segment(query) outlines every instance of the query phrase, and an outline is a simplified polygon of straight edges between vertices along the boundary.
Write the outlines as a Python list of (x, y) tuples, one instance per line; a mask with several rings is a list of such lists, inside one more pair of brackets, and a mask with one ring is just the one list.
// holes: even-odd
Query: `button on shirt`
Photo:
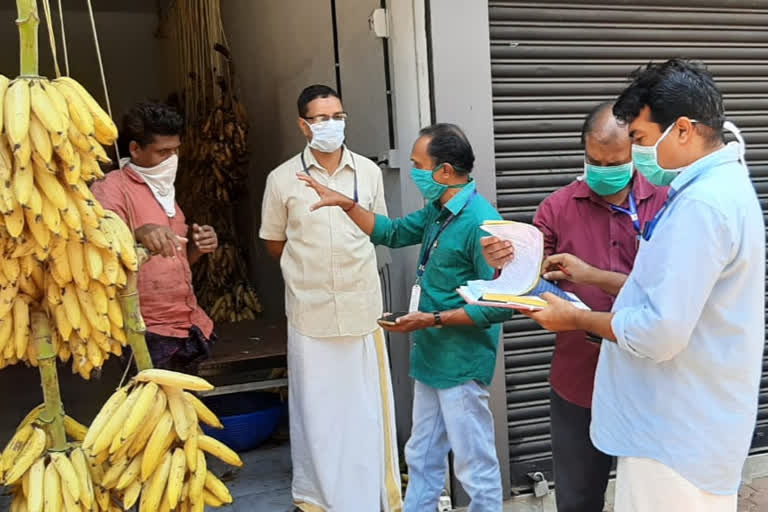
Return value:
[[(286, 242), (280, 262), (285, 284), (286, 312), (289, 324), (303, 335), (320, 338), (346, 336), (360, 336), (371, 333), (378, 327), (376, 321), (382, 315), (382, 299), (374, 246), (367, 235), (338, 207), (326, 207), (310, 212), (310, 207), (319, 201), (318, 193), (296, 178), (298, 173), (305, 173), (299, 153), (272, 171), (268, 177), (262, 207), (262, 221), (259, 235), (261, 239)], [(363, 208), (386, 215), (386, 209), (381, 169), (369, 159), (353, 153), (345, 147), (339, 167), (332, 173), (321, 167), (308, 147), (302, 152), (310, 175), (320, 183), (349, 197), (354, 197), (356, 172), (359, 203)]]
[[(181, 242), (182, 249), (176, 258), (153, 256), (140, 267), (138, 279), (138, 288), (141, 312), (148, 331), (164, 336), (186, 338), (190, 336), (189, 329), (194, 325), (198, 327), (206, 338), (210, 338), (213, 328), (213, 322), (199, 306), (194, 293), (186, 243)], [(187, 238), (189, 228), (181, 208), (176, 203), (176, 215), (169, 218), (142, 178), (132, 170), (127, 167), (108, 173), (104, 179), (92, 184), (92, 192), (103, 207), (116, 213), (134, 230), (147, 224), (153, 224), (170, 227), (178, 236)]]
[[(584, 181), (578, 180), (552, 194), (540, 204), (533, 222), (544, 233), (544, 248), (546, 256), (557, 253), (570, 253), (598, 269), (627, 274), (631, 271), (637, 251), (637, 234), (629, 215), (613, 210), (610, 204), (592, 191)], [(557, 335), (550, 376), (551, 387), (564, 399), (579, 406), (587, 408), (591, 406), (595, 371), (600, 350), (600, 345), (587, 341), (585, 331), (562, 332)], [(657, 188), (650, 184), (641, 173), (634, 173), (632, 191), (637, 203), (637, 212), (641, 225), (651, 220), (666, 198), (666, 188)], [(595, 286), (562, 281), (557, 284), (563, 289), (574, 293), (594, 311), (610, 311), (615, 298)]]
[(442, 231), (436, 248), (432, 251), (420, 283), (422, 289), (418, 311), (427, 312), (464, 308), (475, 326), (448, 326), (418, 330), (412, 334), (413, 344), (410, 361), (410, 376), (434, 388), (449, 388), (474, 379), (489, 386), (494, 372), (500, 325), (493, 325), (509, 317), (508, 310), (467, 305), (455, 290), (473, 279), (491, 279), (494, 272), (483, 257), (479, 239), (488, 234), (479, 228), (485, 220), (501, 220), (497, 211), (481, 196), (475, 193), (475, 183), (471, 182), (443, 206), (437, 201), (428, 203), (425, 207), (402, 218), (392, 219), (377, 214), (371, 239), (374, 243), (394, 248), (422, 243), (419, 261), (442, 225), (454, 214), (456, 218)]
[(618, 343), (603, 342), (596, 377), (591, 438), (599, 449), (613, 455), (651, 458), (667, 465), (704, 491), (723, 495), (736, 494), (755, 425), (764, 346), (765, 237), (763, 215), (746, 168), (739, 161), (739, 148), (730, 145), (697, 161), (673, 181), (670, 188), (680, 191), (664, 212), (649, 242), (642, 242), (633, 270), (614, 304), (612, 326)]

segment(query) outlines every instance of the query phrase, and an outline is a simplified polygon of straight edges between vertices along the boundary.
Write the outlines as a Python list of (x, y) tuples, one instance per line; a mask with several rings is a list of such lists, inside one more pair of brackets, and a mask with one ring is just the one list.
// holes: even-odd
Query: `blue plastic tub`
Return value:
[(274, 393), (258, 392), (244, 392), (228, 395), (213, 396), (205, 398), (204, 402), (220, 419), (225, 429), (216, 429), (203, 425), (203, 431), (208, 435), (224, 443), (237, 452), (244, 452), (254, 449), (271, 437), (287, 411), (286, 404), (281, 402), (279, 395)]

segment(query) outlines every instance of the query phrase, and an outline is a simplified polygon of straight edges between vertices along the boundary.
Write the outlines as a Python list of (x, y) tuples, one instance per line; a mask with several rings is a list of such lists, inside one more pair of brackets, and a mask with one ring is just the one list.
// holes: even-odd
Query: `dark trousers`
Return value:
[(198, 364), (204, 360), (210, 358), (212, 346), (216, 341), (216, 334), (212, 332), (210, 339), (206, 339), (199, 327), (193, 325), (189, 331), (189, 337), (183, 338), (164, 336), (146, 331), (145, 338), (154, 367), (193, 374), (197, 373)]
[(550, 402), (551, 430), (557, 512), (603, 512), (604, 498), (613, 458), (594, 447), (590, 438), (591, 409), (581, 407), (565, 400), (551, 390)]

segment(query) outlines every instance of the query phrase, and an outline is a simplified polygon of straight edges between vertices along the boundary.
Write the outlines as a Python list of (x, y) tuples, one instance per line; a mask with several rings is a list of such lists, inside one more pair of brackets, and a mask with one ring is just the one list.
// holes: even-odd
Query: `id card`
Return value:
[(409, 307), (409, 312), (417, 312), (419, 307), (421, 294), (421, 288), (420, 284), (414, 284), (412, 288), (411, 293)]

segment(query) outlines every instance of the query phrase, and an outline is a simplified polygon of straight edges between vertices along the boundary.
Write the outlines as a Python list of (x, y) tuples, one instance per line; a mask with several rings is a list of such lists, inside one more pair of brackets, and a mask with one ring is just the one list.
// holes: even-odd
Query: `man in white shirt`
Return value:
[(354, 198), (364, 208), (386, 215), (382, 174), (376, 163), (352, 152), (343, 143), (347, 117), (337, 93), (329, 87), (315, 84), (303, 90), (298, 99), (298, 127), (309, 142), (303, 151), (270, 172), (264, 195), (260, 233), (271, 256), (280, 262), (286, 288), (286, 311), (288, 322), (288, 354), (290, 429), (293, 469), (293, 499), (302, 512), (397, 512), (401, 510), (400, 481), (394, 421), (394, 410), (387, 354), (381, 329), (375, 321), (382, 315), (382, 299), (374, 246), (366, 235), (339, 209), (310, 210), (318, 195), (296, 177), (305, 173), (324, 185)]
[[(765, 337), (765, 228), (762, 211), (744, 159), (744, 146), (736, 126), (725, 120), (722, 97), (711, 75), (698, 64), (677, 58), (661, 64), (652, 64), (635, 75), (632, 83), (619, 97), (613, 109), (617, 118), (629, 123), (634, 165), (646, 175), (670, 184), (668, 199), (654, 219), (646, 224), (635, 264), (610, 313), (580, 311), (553, 296), (546, 297), (551, 304), (540, 312), (528, 314), (551, 331), (585, 330), (604, 336), (595, 381), (591, 438), (597, 449), (617, 457), (616, 510), (642, 512), (735, 512), (742, 468), (750, 447), (756, 419)], [(739, 141), (725, 145), (722, 130), (731, 131)]]

